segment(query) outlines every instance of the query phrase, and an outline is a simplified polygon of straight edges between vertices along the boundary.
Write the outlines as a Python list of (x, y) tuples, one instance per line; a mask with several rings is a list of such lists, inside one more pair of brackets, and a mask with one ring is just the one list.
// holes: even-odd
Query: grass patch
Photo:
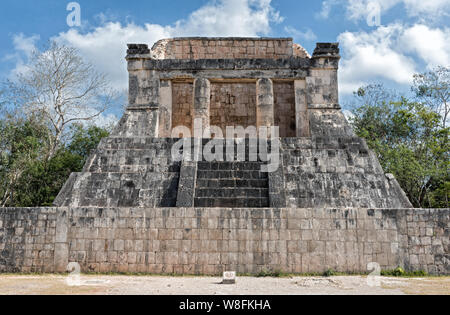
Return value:
[[(249, 273), (237, 273), (237, 277), (275, 278), (311, 277), (324, 277), (347, 276), (368, 276), (368, 273), (347, 273), (337, 272), (332, 269), (330, 269), (322, 273), (287, 273), (276, 270), (263, 270), (257, 274)], [(109, 272), (105, 273), (87, 272), (82, 272), (81, 275), (88, 276), (118, 276), (141, 277), (163, 277), (186, 278), (211, 277), (222, 277), (222, 275), (192, 275), (168, 273), (161, 274), (145, 273), (121, 272)], [(420, 278), (444, 278), (449, 276), (447, 275), (430, 275), (424, 271), (420, 271), (408, 272), (399, 267), (393, 270), (385, 270), (381, 271), (381, 276), (386, 277)], [(34, 277), (47, 276), (68, 276), (70, 273), (33, 273), (0, 273), (0, 276), (30, 276)]]
[(255, 275), (255, 277), (260, 278), (268, 277), (277, 278), (284, 277), (288, 277), (288, 274), (283, 274), (282, 272), (278, 271), (266, 271), (264, 270)]
[(407, 278), (422, 277), (435, 277), (433, 276), (428, 275), (428, 273), (422, 270), (418, 271), (408, 272), (406, 272), (403, 268), (399, 267), (393, 270), (385, 270), (381, 271), (381, 276), (394, 277), (403, 277)]

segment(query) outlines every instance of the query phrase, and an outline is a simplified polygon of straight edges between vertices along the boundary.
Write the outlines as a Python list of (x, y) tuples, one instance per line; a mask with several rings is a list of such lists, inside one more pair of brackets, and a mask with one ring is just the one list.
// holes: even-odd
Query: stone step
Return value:
[(217, 208), (221, 207), (230, 208), (269, 208), (269, 198), (213, 198), (215, 199), (207, 198), (195, 198), (194, 203), (195, 207), (204, 208)]
[(268, 183), (267, 179), (197, 179), (197, 187), (200, 188), (234, 188), (232, 187), (241, 188), (268, 188)]
[(246, 208), (251, 207), (260, 208), (269, 206), (269, 194), (268, 173), (261, 172), (261, 163), (255, 162), (199, 162), (198, 164), (196, 188), (194, 201), (195, 207), (215, 207)]
[(94, 173), (118, 173), (122, 174), (129, 173), (179, 173), (181, 165), (97, 165), (93, 164), (88, 170), (89, 172)]
[(212, 171), (221, 170), (231, 170), (254, 171), (260, 171), (262, 166), (262, 164), (258, 162), (199, 162), (198, 165), (198, 169), (201, 170), (214, 170)]
[(201, 170), (197, 170), (197, 179), (234, 179), (253, 180), (268, 179), (268, 173), (257, 171), (239, 171), (231, 170), (215, 171), (211, 170), (207, 171)]
[(241, 198), (245, 197), (250, 198), (268, 198), (269, 194), (269, 190), (266, 188), (261, 189), (255, 188), (223, 188), (219, 189), (207, 188), (196, 189), (195, 197), (198, 198)]

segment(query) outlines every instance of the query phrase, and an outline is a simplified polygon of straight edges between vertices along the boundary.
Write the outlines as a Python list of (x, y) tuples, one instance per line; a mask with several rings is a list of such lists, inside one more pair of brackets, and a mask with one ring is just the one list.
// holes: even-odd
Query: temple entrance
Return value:
[(256, 126), (256, 85), (254, 82), (247, 83), (212, 83), (211, 86), (210, 122), (211, 126), (215, 126), (220, 127), (225, 136), (227, 126), (241, 126), (245, 128), (249, 126)]

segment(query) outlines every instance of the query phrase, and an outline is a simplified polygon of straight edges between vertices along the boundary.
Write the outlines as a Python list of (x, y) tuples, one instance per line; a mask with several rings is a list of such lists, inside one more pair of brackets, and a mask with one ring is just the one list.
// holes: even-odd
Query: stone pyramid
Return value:
[[(101, 142), (86, 164), (82, 172), (72, 174), (55, 201), (55, 206), (78, 207), (118, 207), (163, 208), (178, 207), (217, 208), (412, 208), (411, 204), (393, 176), (384, 173), (375, 155), (363, 140), (354, 135), (338, 103), (338, 79), (339, 49), (337, 43), (318, 43), (312, 56), (289, 38), (176, 38), (159, 41), (150, 51), (147, 45), (129, 44), (127, 57), (129, 74), (129, 106), (112, 134)], [(263, 153), (256, 159), (251, 158), (251, 136), (231, 141), (218, 137), (213, 140), (225, 148), (243, 146), (246, 159), (232, 159), (224, 152), (223, 157), (212, 161), (195, 155), (195, 144), (203, 152), (211, 141), (202, 132), (214, 126), (224, 130), (229, 126), (246, 128), (279, 127), (279, 134), (265, 141), (270, 148), (277, 144), (278, 167), (269, 173), (261, 170), (267, 163)], [(173, 152), (177, 145), (177, 152), (191, 158), (181, 160), (175, 159)], [(181, 125), (184, 139), (172, 129)], [(200, 131), (196, 126), (195, 121), (201, 122)]]

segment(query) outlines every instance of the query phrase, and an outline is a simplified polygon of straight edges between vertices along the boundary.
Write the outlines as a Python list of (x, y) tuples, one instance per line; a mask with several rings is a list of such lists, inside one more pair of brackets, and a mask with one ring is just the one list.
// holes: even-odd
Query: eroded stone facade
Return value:
[[(127, 55), (129, 75), (129, 107), (109, 138), (103, 139), (80, 173), (72, 174), (55, 201), (56, 208), (0, 209), (0, 272), (64, 272), (69, 262), (79, 263), (83, 271), (195, 274), (218, 274), (228, 269), (246, 273), (273, 271), (299, 273), (323, 272), (329, 269), (345, 272), (368, 272), (368, 263), (378, 263), (382, 269), (393, 269), (400, 266), (409, 271), (423, 270), (433, 274), (449, 274), (449, 210), (414, 210), (394, 177), (384, 173), (375, 155), (363, 140), (356, 137), (340, 109), (338, 98), (338, 77), (339, 49), (337, 43), (319, 43), (311, 56), (291, 39), (247, 38), (178, 38), (158, 41), (151, 50), (145, 44), (130, 44)], [(224, 127), (280, 127), (279, 137), (257, 140), (252, 135), (239, 139), (203, 138), (203, 131), (211, 126)], [(262, 171), (268, 162), (268, 152), (256, 154), (249, 149), (254, 142), (259, 143), (258, 149), (280, 147), (273, 155), (280, 161), (270, 173)], [(207, 160), (199, 153), (211, 149), (211, 142), (232, 149), (232, 153), (215, 151), (215, 161)], [(176, 126), (183, 126), (189, 135), (171, 132)], [(174, 160), (174, 152), (183, 155), (182, 161)], [(243, 148), (244, 159), (239, 159), (238, 148)], [(202, 122), (201, 128), (194, 124), (195, 118)]]
[(256, 85), (253, 83), (212, 83), (211, 100), (210, 124), (213, 126), (218, 126), (225, 132), (227, 126), (230, 126), (230, 122), (234, 123), (231, 125), (241, 126), (245, 128), (252, 126), (256, 126)]
[[(159, 41), (151, 50), (145, 45), (129, 45), (127, 58), (130, 75), (130, 104), (123, 119), (111, 137), (101, 143), (97, 152), (92, 156), (83, 173), (73, 175), (55, 202), (58, 206), (109, 207), (126, 205), (147, 207), (162, 206), (234, 207), (368, 207), (393, 208), (412, 207), (395, 179), (385, 175), (379, 163), (364, 141), (354, 135), (339, 106), (337, 74), (340, 56), (337, 43), (319, 43), (312, 56), (299, 53), (302, 49), (290, 39), (220, 38), (182, 38)], [(226, 127), (279, 127), (279, 162), (275, 173), (257, 174), (266, 158), (259, 156), (259, 160), (230, 161), (225, 152), (216, 164), (192, 156), (193, 163), (174, 161), (170, 151), (178, 137), (211, 137), (203, 132), (212, 126), (221, 128), (222, 137), (214, 132), (214, 137), (225, 147), (230, 145), (220, 138), (228, 136)], [(173, 127), (185, 127), (184, 131), (173, 134)], [(203, 153), (208, 147), (208, 143), (203, 143), (199, 148)], [(197, 118), (202, 124), (197, 131), (194, 122)], [(179, 146), (179, 150), (187, 151), (188, 147)], [(246, 155), (250, 154), (247, 142)], [(268, 144), (276, 144), (273, 138)]]
[(354, 273), (368, 273), (367, 264), (375, 262), (384, 270), (391, 270), (401, 266), (408, 270), (422, 270), (432, 274), (449, 274), (448, 250), (449, 242), (448, 232), (449, 210), (353, 209), (221, 209), (170, 208), (162, 209), (126, 208), (31, 208), (27, 209), (0, 209), (0, 229), (4, 229), (0, 244), (0, 272), (64, 272), (69, 262), (78, 262), (84, 272), (130, 272), (160, 274), (195, 274), (218, 275), (225, 271), (234, 270), (240, 273), (254, 273), (276, 271), (291, 273), (321, 273), (331, 269), (341, 272)]
[[(154, 59), (175, 59), (188, 60), (211, 59), (281, 59), (289, 57), (293, 55), (294, 48), (292, 39), (288, 38), (194, 38), (177, 38), (173, 39), (165, 39), (157, 42), (153, 47), (150, 53)], [(306, 57), (301, 48), (296, 47), (297, 56)]]

